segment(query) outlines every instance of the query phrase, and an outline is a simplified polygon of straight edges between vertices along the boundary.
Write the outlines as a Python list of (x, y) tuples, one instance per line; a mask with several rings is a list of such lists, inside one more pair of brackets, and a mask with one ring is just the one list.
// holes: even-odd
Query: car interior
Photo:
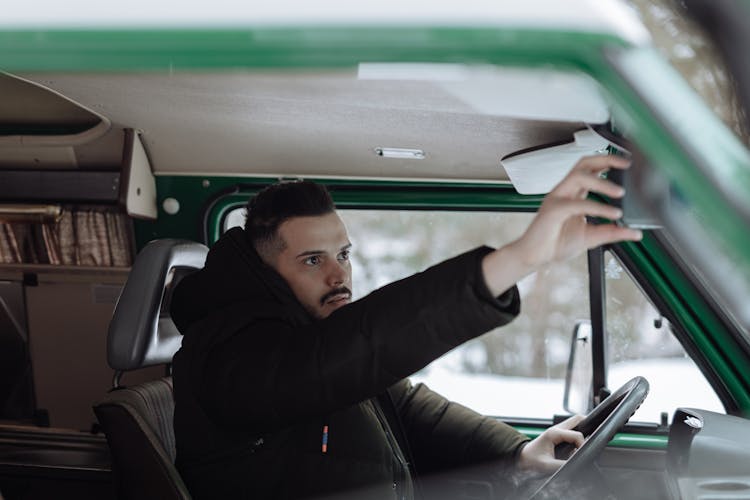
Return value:
[[(524, 64), (512, 59), (495, 64), (449, 58), (424, 62), (380, 61), (374, 56), (362, 62), (246, 65), (219, 64), (215, 67), (110, 70), (20, 69), (0, 73), (0, 500), (59, 498), (191, 498), (176, 469), (170, 363), (182, 340), (169, 315), (170, 292), (182, 277), (202, 267), (209, 247), (231, 226), (243, 224), (246, 199), (273, 182), (310, 178), (328, 186), (354, 238), (363, 293), (482, 242), (498, 245), (522, 231), (546, 194), (582, 156), (611, 153), (632, 159), (632, 173), (617, 180), (628, 188), (622, 223), (646, 230), (644, 245), (626, 244), (591, 250), (566, 271), (545, 270), (519, 285), (529, 310), (506, 335), (494, 333), (413, 376), (448, 395), (474, 397), (479, 409), (497, 399), (529, 404), (515, 413), (489, 406), (483, 411), (533, 437), (571, 413), (587, 413), (587, 444), (553, 477), (513, 476), (513, 491), (499, 491), (484, 469), (461, 469), (423, 480), (426, 497), (474, 500), (497, 498), (741, 499), (750, 497), (748, 398), (748, 312), (743, 307), (747, 284), (739, 258), (712, 238), (700, 210), (666, 167), (656, 162), (632, 115), (678, 135), (687, 129), (668, 121), (660, 108), (644, 119), (634, 104), (616, 100), (613, 89), (576, 65)], [(748, 159), (747, 148), (713, 131), (713, 121), (705, 133), (741, 160)], [(724, 218), (716, 226), (742, 244), (736, 220)], [(606, 55), (620, 73), (628, 62), (615, 49)], [(689, 145), (658, 157), (693, 158)], [(744, 222), (746, 202), (729, 202)], [(622, 300), (625, 280), (638, 304)], [(522, 341), (531, 326), (548, 334)], [(503, 359), (496, 352), (521, 352), (527, 357)], [(621, 78), (637, 89), (646, 84), (625, 74)], [(633, 101), (651, 97), (634, 91)], [(546, 295), (532, 295), (548, 283)], [(500, 374), (502, 386), (488, 378)]]

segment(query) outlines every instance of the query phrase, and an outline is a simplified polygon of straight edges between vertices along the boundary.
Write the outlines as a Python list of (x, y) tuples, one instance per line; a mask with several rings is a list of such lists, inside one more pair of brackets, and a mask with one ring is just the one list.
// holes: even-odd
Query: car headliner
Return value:
[[(22, 166), (56, 168), (118, 168), (122, 157), (122, 128), (139, 130), (155, 173), (390, 178), (496, 181), (508, 180), (498, 160), (506, 155), (523, 148), (571, 140), (573, 132), (586, 126), (582, 121), (544, 120), (482, 113), (437, 83), (426, 81), (360, 81), (353, 72), (337, 70), (325, 73), (308, 71), (148, 74), (51, 74), (25, 75), (110, 120), (113, 126), (101, 138), (76, 146), (74, 156), (66, 146), (40, 145), (36, 155), (28, 137), (25, 146), (0, 150), (0, 165), (8, 169)], [(378, 147), (419, 149), (425, 152), (425, 160), (386, 159), (375, 153)], [(81, 110), (72, 109), (70, 122), (79, 123)], [(40, 122), (53, 119), (42, 109), (38, 110)], [(19, 98), (5, 102), (25, 102)]]

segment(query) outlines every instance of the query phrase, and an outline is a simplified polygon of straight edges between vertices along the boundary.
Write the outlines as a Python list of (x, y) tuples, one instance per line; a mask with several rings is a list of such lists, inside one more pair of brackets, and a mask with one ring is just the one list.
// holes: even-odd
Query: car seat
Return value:
[(128, 387), (121, 386), (121, 377), (124, 371), (163, 364), (169, 367), (173, 356), (181, 344), (181, 337), (170, 317), (168, 304), (172, 290), (181, 277), (203, 267), (208, 249), (204, 245), (182, 240), (165, 239), (151, 242), (137, 256), (119, 299), (108, 331), (107, 346), (107, 361), (115, 371), (113, 387), (103, 399), (94, 406), (94, 411), (105, 434), (111, 451), (113, 475), (118, 498), (129, 500), (149, 498), (170, 499), (189, 499), (190, 495), (174, 465), (175, 455), (175, 441), (173, 427), (174, 402), (171, 376)]

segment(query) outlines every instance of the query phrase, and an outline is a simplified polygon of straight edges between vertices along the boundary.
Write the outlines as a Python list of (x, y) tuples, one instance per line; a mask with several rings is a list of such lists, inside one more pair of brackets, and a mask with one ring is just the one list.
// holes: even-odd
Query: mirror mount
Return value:
[(607, 386), (607, 338), (605, 334), (606, 316), (606, 296), (604, 266), (604, 250), (601, 246), (588, 251), (589, 294), (591, 325), (592, 373), (592, 393), (594, 397), (594, 407), (603, 400), (602, 396), (608, 393)]

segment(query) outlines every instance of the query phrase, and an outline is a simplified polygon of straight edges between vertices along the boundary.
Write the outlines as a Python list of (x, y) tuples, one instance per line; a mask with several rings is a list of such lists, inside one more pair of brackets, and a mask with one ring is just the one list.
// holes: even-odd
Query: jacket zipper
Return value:
[(387, 419), (381, 409), (380, 404), (377, 400), (370, 400), (375, 412), (376, 416), (381, 426), (396, 459), (397, 470), (394, 475), (394, 484), (396, 487), (397, 500), (408, 500), (405, 493), (406, 480), (406, 476), (408, 469), (408, 464), (402, 454), (400, 447), (394, 437)]

